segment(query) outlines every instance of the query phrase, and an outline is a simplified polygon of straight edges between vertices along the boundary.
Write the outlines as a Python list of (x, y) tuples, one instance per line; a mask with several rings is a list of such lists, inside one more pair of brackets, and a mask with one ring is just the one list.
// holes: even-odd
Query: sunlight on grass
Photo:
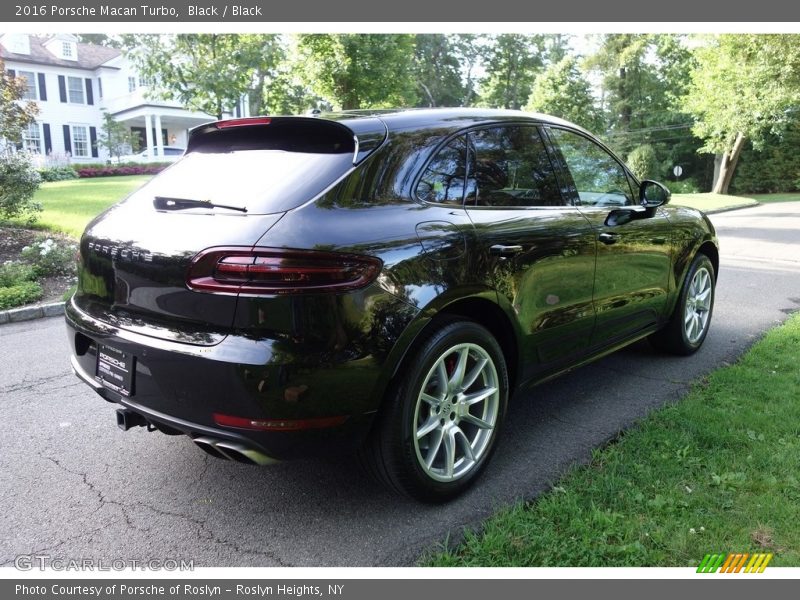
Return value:
[(728, 195), (724, 195), (709, 193), (700, 193), (696, 194), (673, 194), (670, 203), (674, 205), (686, 206), (704, 211), (716, 210), (751, 205), (756, 205), (758, 201), (750, 197)]
[(35, 200), (43, 205), (44, 210), (39, 216), (36, 227), (65, 233), (78, 239), (89, 221), (110, 206), (123, 199), (133, 191), (148, 181), (153, 176), (145, 175), (127, 176), (77, 179), (42, 184), (36, 194)]

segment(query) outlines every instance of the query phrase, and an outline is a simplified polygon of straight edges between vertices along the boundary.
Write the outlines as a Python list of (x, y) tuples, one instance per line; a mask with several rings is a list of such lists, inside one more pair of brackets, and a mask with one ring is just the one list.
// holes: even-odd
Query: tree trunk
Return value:
[(744, 145), (745, 139), (743, 134), (740, 131), (736, 136), (733, 146), (729, 152), (724, 153), (720, 167), (719, 175), (712, 191), (713, 193), (722, 194), (727, 194), (740, 155)]

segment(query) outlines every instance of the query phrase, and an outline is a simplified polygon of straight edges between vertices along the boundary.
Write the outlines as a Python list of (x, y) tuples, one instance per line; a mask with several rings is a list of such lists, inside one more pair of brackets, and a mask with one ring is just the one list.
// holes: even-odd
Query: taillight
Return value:
[(193, 258), (187, 273), (186, 284), (189, 289), (197, 291), (228, 294), (263, 295), (309, 293), (342, 292), (362, 288), (376, 279), (383, 264), (378, 258), (359, 255), (308, 250), (224, 247), (204, 250)]
[(347, 420), (348, 416), (340, 416), (304, 419), (254, 419), (215, 413), (213, 417), (216, 424), (224, 427), (268, 431), (295, 431), (299, 430), (329, 428), (341, 425)]

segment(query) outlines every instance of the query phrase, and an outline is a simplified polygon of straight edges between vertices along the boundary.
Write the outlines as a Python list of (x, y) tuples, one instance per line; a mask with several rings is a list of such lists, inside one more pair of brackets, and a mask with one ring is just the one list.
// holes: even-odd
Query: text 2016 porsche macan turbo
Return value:
[(117, 420), (122, 429), (144, 425), (172, 434), (183, 433), (213, 456), (258, 464), (339, 450), (356, 450), (372, 473), (393, 489), (426, 501), (445, 501), (470, 485), (488, 463), (500, 434), (509, 394), (649, 336), (657, 348), (688, 355), (701, 346), (709, 329), (719, 260), (714, 228), (700, 211), (668, 205), (669, 192), (655, 181), (638, 182), (622, 162), (586, 131), (559, 119), (517, 112), (464, 109), (432, 109), (236, 119), (208, 124), (192, 131), (185, 157), (90, 223), (81, 241), (79, 287), (65, 309), (74, 371), (105, 399), (118, 405)]

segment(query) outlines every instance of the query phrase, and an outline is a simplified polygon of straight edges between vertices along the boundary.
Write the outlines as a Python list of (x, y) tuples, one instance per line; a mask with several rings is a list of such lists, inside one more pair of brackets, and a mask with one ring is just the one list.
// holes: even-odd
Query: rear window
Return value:
[(266, 214), (285, 211), (311, 200), (348, 172), (353, 166), (354, 140), (346, 128), (328, 123), (286, 122), (278, 125), (246, 126), (217, 131), (211, 128), (205, 132), (193, 135), (186, 155), (131, 196), (130, 202), (152, 202), (157, 197), (207, 201), (213, 204), (243, 208), (250, 214)]

